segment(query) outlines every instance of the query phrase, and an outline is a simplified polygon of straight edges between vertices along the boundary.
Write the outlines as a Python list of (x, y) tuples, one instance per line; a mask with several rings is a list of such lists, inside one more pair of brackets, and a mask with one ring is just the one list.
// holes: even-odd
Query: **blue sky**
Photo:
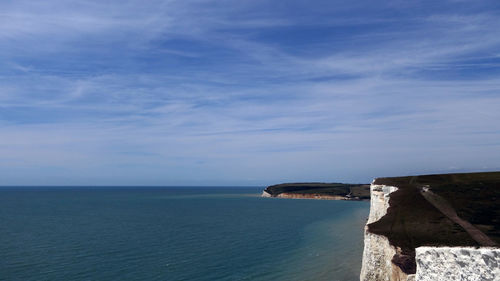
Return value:
[(500, 5), (498, 1), (266, 1), (254, 0), (82, 1), (54, 0), (40, 1), (0, 1), (0, 185), (263, 185), (292, 181), (370, 182), (373, 177), (428, 173), (500, 170)]

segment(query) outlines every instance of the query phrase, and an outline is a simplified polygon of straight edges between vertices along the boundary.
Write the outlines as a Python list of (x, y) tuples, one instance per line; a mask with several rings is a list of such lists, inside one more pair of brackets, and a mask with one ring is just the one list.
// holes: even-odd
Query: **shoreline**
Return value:
[(261, 197), (270, 198), (287, 199), (310, 200), (325, 200), (348, 201), (359, 201), (370, 202), (370, 199), (365, 199), (355, 198), (343, 196), (337, 196), (318, 194), (312, 194), (290, 193), (281, 193), (275, 196), (273, 196), (264, 191)]

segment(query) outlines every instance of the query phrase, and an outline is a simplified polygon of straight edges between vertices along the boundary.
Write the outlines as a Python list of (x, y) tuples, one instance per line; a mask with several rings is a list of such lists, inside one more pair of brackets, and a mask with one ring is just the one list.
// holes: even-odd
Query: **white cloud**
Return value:
[[(50, 168), (51, 178), (48, 183), (68, 183), (68, 178), (75, 177), (79, 182), (168, 184), (191, 183), (193, 173), (208, 181), (236, 183), (250, 171), (264, 183), (283, 180), (326, 180), (367, 181), (374, 176), (439, 170), (443, 167), (460, 167), (464, 169), (498, 168), (500, 120), (500, 79), (487, 73), (465, 80), (452, 76), (438, 80), (430, 72), (473, 68), (485, 65), (481, 63), (463, 64), (463, 59), (496, 57), (500, 39), (496, 35), (499, 25), (495, 14), (447, 15), (436, 13), (411, 19), (385, 19), (369, 14), (366, 22), (374, 24), (412, 20), (411, 29), (389, 28), (341, 37), (371, 44), (332, 49), (320, 55), (289, 51), (293, 46), (259, 39), (255, 34), (267, 28), (293, 28), (315, 24), (314, 19), (288, 17), (284, 14), (259, 13), (254, 3), (229, 1), (222, 6), (211, 6), (211, 1), (155, 1), (147, 5), (135, 0), (119, 5), (85, 1), (46, 1), (35, 4), (23, 1), (0, 4), (0, 49), (5, 62), (0, 73), (0, 176), (8, 183), (35, 183), (44, 176), (36, 169), (47, 166), (64, 169), (68, 175), (58, 178)], [(318, 24), (337, 27), (363, 24), (359, 16), (351, 17), (318, 18)], [(188, 46), (163, 44), (167, 39), (188, 40)], [(22, 175), (20, 171), (34, 174), (30, 177), (8, 177), (11, 173)], [(112, 178), (118, 174), (124, 176), (122, 180)]]

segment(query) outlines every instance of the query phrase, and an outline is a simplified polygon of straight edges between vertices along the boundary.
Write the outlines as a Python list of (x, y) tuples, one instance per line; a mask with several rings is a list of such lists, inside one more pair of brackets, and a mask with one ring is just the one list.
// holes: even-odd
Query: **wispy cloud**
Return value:
[(445, 2), (412, 4), (395, 0), (386, 6), (338, 1), (320, 1), (306, 4), (293, 0), (285, 6), (270, 1), (149, 1), (105, 2), (99, 1), (53, 1), (17, 1), (0, 3), (0, 176), (4, 184), (263, 184), (285, 181), (319, 180), (328, 181), (367, 181), (376, 176), (442, 171), (499, 169), (500, 105), (499, 12), (493, 3), (462, 3), (466, 8)]

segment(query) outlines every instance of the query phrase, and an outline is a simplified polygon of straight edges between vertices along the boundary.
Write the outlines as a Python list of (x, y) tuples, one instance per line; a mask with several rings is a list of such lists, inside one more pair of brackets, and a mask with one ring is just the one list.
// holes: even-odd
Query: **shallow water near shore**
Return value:
[(369, 212), (369, 202), (259, 198), (262, 188), (146, 188), (45, 188), (0, 189), (0, 280), (275, 280), (297, 280), (342, 281), (359, 280), (363, 242), (363, 227)]

